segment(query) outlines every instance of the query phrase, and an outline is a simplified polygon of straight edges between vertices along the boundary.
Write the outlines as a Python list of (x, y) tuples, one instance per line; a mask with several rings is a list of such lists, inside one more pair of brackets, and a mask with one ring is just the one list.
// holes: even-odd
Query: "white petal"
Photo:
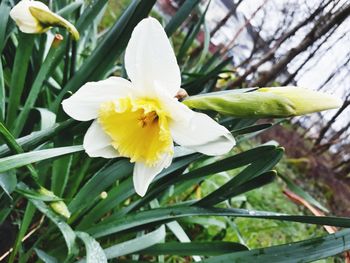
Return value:
[(89, 82), (84, 85), (74, 94), (70, 98), (66, 99), (62, 102), (63, 109), (68, 115), (74, 119), (81, 121), (86, 121), (94, 119), (98, 117), (98, 111), (100, 106), (102, 102), (111, 101), (123, 97), (128, 96), (132, 91), (131, 87), (131, 83), (127, 80), (122, 78), (116, 77), (110, 77), (108, 79), (96, 82)]
[(219, 155), (224, 154), (231, 150), (235, 144), (235, 140), (229, 131), (223, 126), (219, 124), (208, 116), (204, 114), (194, 112), (188, 109), (184, 114), (190, 114), (189, 110), (193, 114), (190, 121), (182, 120), (174, 120), (170, 127), (171, 132), (174, 140), (177, 144), (207, 155)]
[(87, 131), (84, 137), (84, 139), (83, 146), (87, 154), (91, 157), (92, 157), (115, 158), (120, 156), (118, 152), (115, 150), (111, 144), (111, 140), (109, 136), (104, 132), (99, 123), (98, 123), (96, 119), (91, 125)]
[(154, 92), (153, 88), (165, 89), (171, 96), (175, 96), (181, 85), (181, 77), (179, 67), (177, 63), (175, 55), (168, 38), (162, 26), (156, 19), (149, 17), (150, 18), (143, 19), (134, 29), (130, 40), (127, 46), (125, 56), (125, 66), (129, 77), (136, 88), (143, 91), (147, 94)]
[(50, 11), (48, 7), (43, 3), (39, 1), (22, 0), (15, 6), (11, 9), (10, 14), (11, 17), (16, 23), (19, 27), (22, 32), (27, 33), (37, 33), (42, 31), (42, 28), (36, 18), (34, 18), (29, 9), (29, 7), (36, 7), (46, 11)]
[(172, 155), (168, 154), (164, 154), (163, 158), (162, 158), (156, 166), (152, 167), (150, 167), (140, 162), (136, 162), (135, 165), (133, 173), (133, 178), (134, 186), (136, 193), (142, 197), (145, 195), (148, 188), (155, 176), (159, 174), (163, 169), (168, 167), (171, 163), (172, 159)]

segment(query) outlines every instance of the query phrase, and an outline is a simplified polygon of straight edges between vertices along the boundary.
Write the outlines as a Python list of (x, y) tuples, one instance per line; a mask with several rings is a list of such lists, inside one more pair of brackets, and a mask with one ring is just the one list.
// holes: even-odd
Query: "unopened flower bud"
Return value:
[[(62, 216), (68, 219), (71, 215), (66, 204), (62, 201), (50, 201), (49, 204), (53, 211)], [(56, 195), (52, 192), (42, 187), (42, 188), (39, 189), (38, 192), (49, 197), (56, 197)]]
[(293, 105), (295, 111), (295, 115), (304, 115), (310, 113), (317, 112), (330, 109), (338, 108), (342, 105), (342, 101), (338, 98), (334, 96), (324, 93), (303, 88), (291, 86), (286, 87), (262, 88), (258, 89), (257, 92), (270, 93), (287, 99), (291, 101)]
[(188, 107), (203, 110), (212, 110), (225, 115), (229, 115), (239, 117), (286, 117), (297, 116), (306, 114), (341, 107), (341, 100), (333, 96), (303, 88), (295, 87), (274, 87), (272, 88), (261, 88), (251, 92), (239, 93), (236, 91), (228, 91), (209, 93), (207, 94), (190, 97), (183, 101)]
[(79, 34), (76, 28), (72, 24), (62, 17), (54, 13), (43, 3), (39, 1), (29, 0), (21, 0), (17, 5), (13, 7), (10, 13), (11, 18), (15, 21), (17, 25), (22, 32), (32, 34), (39, 33), (43, 33), (47, 31), (52, 27), (62, 27), (67, 29), (75, 40), (79, 40)]

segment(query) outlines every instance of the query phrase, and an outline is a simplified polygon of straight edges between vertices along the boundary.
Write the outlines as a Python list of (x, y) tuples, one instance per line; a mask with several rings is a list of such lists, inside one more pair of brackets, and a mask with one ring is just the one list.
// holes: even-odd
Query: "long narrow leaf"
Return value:
[(265, 248), (254, 249), (250, 251), (226, 254), (208, 259), (202, 262), (209, 263), (236, 262), (244, 262), (249, 263), (262, 262), (277, 263), (282, 262), (286, 263), (303, 262), (312, 262), (316, 260), (339, 254), (350, 249), (350, 230), (347, 229), (328, 236), (322, 237), (284, 245)]
[(81, 239), (84, 243), (86, 248), (86, 254), (87, 252), (86, 260), (83, 260), (83, 262), (90, 263), (107, 263), (107, 258), (103, 250), (98, 242), (93, 238), (86, 233), (82, 232), (76, 232), (77, 237)]
[(119, 257), (125, 255), (131, 254), (144, 249), (153, 245), (161, 242), (164, 241), (165, 237), (165, 228), (166, 227), (162, 226), (161, 227), (154, 231), (142, 236), (136, 238), (125, 242), (120, 244), (115, 245), (104, 250), (105, 253), (108, 259)]
[(36, 208), (45, 215), (58, 227), (62, 234), (65, 240), (68, 250), (68, 257), (72, 255), (77, 253), (77, 247), (75, 242), (76, 236), (74, 232), (68, 224), (62, 220), (63, 219), (50, 210), (44, 202), (37, 200), (35, 200), (31, 199), (30, 202), (33, 203)]
[(228, 216), (239, 217), (256, 218), (280, 220), (304, 223), (323, 225), (329, 225), (343, 227), (350, 227), (350, 218), (342, 217), (325, 217), (311, 216), (291, 215), (271, 212), (240, 209), (206, 208), (191, 206), (181, 206), (183, 207), (165, 208), (155, 209), (136, 213), (124, 216), (124, 217), (116, 219), (109, 223), (105, 223), (103, 222), (92, 227), (86, 231), (96, 237), (100, 237), (146, 225), (150, 224), (167, 222), (179, 218), (191, 216)]
[(187, 242), (181, 243), (173, 242), (169, 242), (162, 244), (158, 244), (139, 252), (140, 254), (153, 255), (180, 255), (184, 256), (191, 255), (195, 255), (212, 256), (230, 253), (234, 251), (242, 251), (249, 250), (245, 246), (239, 243), (230, 242), (212, 241), (214, 242)]
[(189, 16), (193, 10), (200, 2), (200, 0), (186, 0), (181, 7), (177, 12), (172, 18), (167, 25), (166, 24), (165, 30), (168, 36), (171, 36), (177, 29)]
[(0, 159), (0, 173), (16, 168), (36, 162), (46, 160), (51, 158), (60, 156), (77, 152), (84, 150), (82, 146), (70, 146), (68, 147), (63, 147), (37, 151), (26, 153), (18, 154), (3, 158)]

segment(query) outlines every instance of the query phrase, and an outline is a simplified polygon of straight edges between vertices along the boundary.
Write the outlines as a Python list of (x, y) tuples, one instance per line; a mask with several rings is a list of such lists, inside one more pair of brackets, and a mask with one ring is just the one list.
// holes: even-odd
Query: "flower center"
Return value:
[(127, 97), (118, 100), (104, 103), (100, 106), (98, 120), (103, 129), (109, 136), (112, 140), (112, 145), (122, 156), (130, 158), (132, 162), (143, 162), (149, 166), (154, 166), (159, 161), (163, 154), (168, 153), (172, 153), (173, 149), (172, 146), (173, 142), (170, 132), (168, 123), (170, 119), (168, 113), (163, 110), (159, 101), (152, 99), (134, 99)]

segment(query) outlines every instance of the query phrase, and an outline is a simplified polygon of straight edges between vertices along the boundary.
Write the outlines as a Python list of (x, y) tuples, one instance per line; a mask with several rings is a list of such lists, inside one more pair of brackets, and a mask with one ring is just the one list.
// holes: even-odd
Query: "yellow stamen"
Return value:
[(134, 99), (127, 97), (118, 100), (104, 103), (100, 107), (98, 120), (104, 131), (111, 137), (113, 147), (123, 156), (131, 158), (131, 162), (144, 162), (147, 166), (152, 166), (156, 164), (164, 153), (172, 153), (172, 140), (168, 124), (170, 119), (168, 113), (163, 110), (159, 101), (152, 99)]

